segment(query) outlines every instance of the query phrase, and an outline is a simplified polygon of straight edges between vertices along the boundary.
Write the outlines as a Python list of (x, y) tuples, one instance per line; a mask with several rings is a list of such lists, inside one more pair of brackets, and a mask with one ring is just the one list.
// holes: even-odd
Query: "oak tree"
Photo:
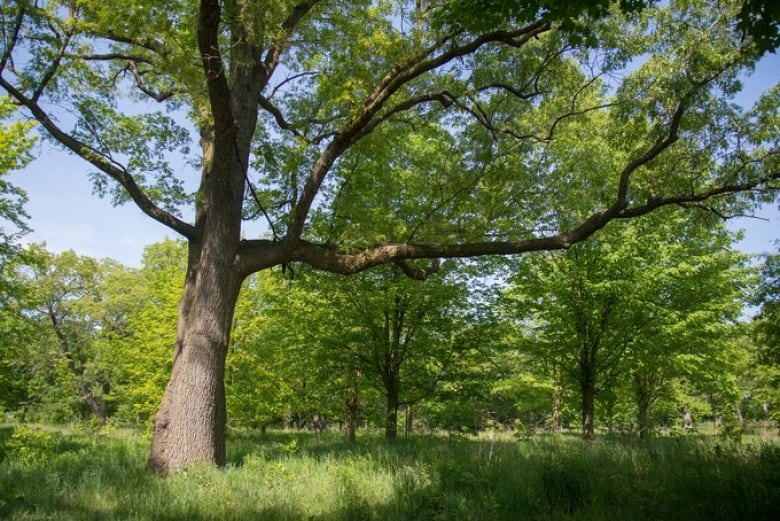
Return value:
[[(165, 473), (199, 462), (225, 464), (225, 362), (232, 318), (242, 281), (253, 272), (297, 262), (346, 275), (389, 263), (411, 276), (423, 279), (437, 264), (416, 259), (518, 254), (530, 251), (567, 249), (615, 220), (634, 218), (669, 204), (707, 204), (719, 211), (751, 202), (777, 185), (777, 133), (767, 131), (777, 119), (777, 90), (767, 93), (754, 111), (743, 113), (728, 102), (739, 89), (738, 76), (759, 57), (752, 38), (735, 38), (734, 27), (742, 3), (701, 0), (625, 13), (608, 5), (596, 12), (558, 14), (550, 9), (521, 10), (489, 27), (453, 24), (447, 10), (457, 2), (184, 0), (128, 3), (115, 0), (15, 0), (1, 4), (0, 87), (36, 120), (46, 135), (91, 165), (96, 190), (118, 203), (129, 202), (188, 241), (187, 271), (181, 301), (171, 377), (157, 414), (149, 465)], [(570, 125), (596, 112), (603, 119), (592, 131), (622, 151), (592, 189), (594, 205), (587, 214), (568, 219), (569, 186), (589, 184), (579, 169), (554, 174), (544, 166), (545, 150)], [(266, 222), (263, 228), (243, 225), (254, 218)]]
[(733, 239), (721, 224), (708, 219), (695, 219), (666, 208), (644, 220), (605, 230), (596, 238), (562, 253), (532, 256), (518, 268), (506, 300), (515, 303), (514, 309), (531, 338), (522, 344), (536, 357), (561, 370), (578, 387), (584, 439), (593, 439), (595, 432), (596, 399), (603, 395), (618, 396), (617, 390), (625, 380), (635, 396), (636, 423), (641, 437), (650, 433), (650, 409), (672, 378), (686, 376), (694, 380), (706, 380), (705, 375), (695, 375), (714, 369), (730, 338), (729, 331), (738, 318), (744, 301), (747, 276), (744, 257), (730, 249)]

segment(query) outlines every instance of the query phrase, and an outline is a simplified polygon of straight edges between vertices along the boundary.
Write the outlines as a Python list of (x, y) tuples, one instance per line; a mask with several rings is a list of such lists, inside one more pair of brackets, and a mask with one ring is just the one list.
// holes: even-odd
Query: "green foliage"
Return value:
[(724, 231), (713, 230), (711, 223), (684, 218), (676, 213), (663, 211), (648, 219), (610, 228), (593, 241), (575, 247), (561, 255), (543, 255), (519, 264), (513, 279), (513, 287), (506, 296), (509, 318), (513, 314), (521, 335), (516, 344), (542, 365), (537, 370), (551, 379), (554, 368), (559, 368), (578, 391), (588, 384), (601, 397), (608, 416), (619, 407), (618, 400), (635, 394), (642, 425), (647, 421), (642, 415), (663, 395), (671, 391), (671, 380), (684, 378), (712, 396), (725, 397), (724, 410), (733, 411), (737, 399), (735, 386), (729, 376), (735, 374), (728, 362), (730, 327), (739, 316), (747, 282), (745, 259), (727, 248), (732, 238)]
[(774, 52), (780, 45), (780, 6), (771, 0), (745, 0), (739, 14), (738, 29), (745, 35), (749, 35), (754, 41), (760, 52)]
[(114, 340), (115, 363), (119, 377), (116, 390), (118, 401), (117, 419), (132, 424), (143, 424), (149, 426), (161, 399), (171, 368), (175, 341), (178, 306), (186, 269), (186, 247), (183, 242), (167, 239), (161, 242), (150, 245), (144, 251), (141, 269), (114, 279), (111, 292), (125, 310), (126, 334)]
[(147, 247), (141, 270), (130, 270), (110, 260), (99, 261), (70, 252), (54, 255), (37, 245), (28, 249), (9, 275), (12, 282), (23, 290), (12, 298), (8, 298), (0, 316), (5, 321), (0, 376), (3, 407), (21, 417), (50, 421), (70, 421), (90, 416), (104, 423), (111, 415), (116, 421), (135, 424), (148, 422), (159, 404), (171, 364), (179, 293), (183, 282), (186, 253), (182, 242), (166, 241)]
[(111, 273), (122, 271), (122, 267), (111, 261), (100, 262), (68, 251), (54, 256), (39, 246), (31, 246), (25, 253), (26, 263), (17, 265), (13, 275), (16, 282), (26, 289), (14, 302), (12, 308), (17, 315), (12, 328), (12, 350), (3, 359), (14, 368), (15, 377), (23, 389), (12, 408), (21, 408), (25, 414), (51, 421), (60, 421), (93, 416), (105, 422), (111, 407), (109, 394), (115, 376), (110, 343), (111, 336), (122, 334), (122, 315), (106, 297), (104, 286)]
[(756, 319), (756, 326), (760, 341), (764, 348), (762, 355), (764, 361), (768, 363), (779, 364), (780, 360), (780, 254), (766, 255), (761, 271), (761, 282), (754, 302), (761, 306), (760, 311)]
[(0, 97), (0, 292), (5, 293), (11, 292), (6, 273), (6, 264), (17, 253), (13, 243), (24, 233), (29, 230), (25, 221), (27, 216), (24, 210), (24, 204), (27, 199), (25, 192), (10, 184), (5, 178), (9, 172), (19, 169), (26, 165), (31, 159), (30, 151), (35, 141), (34, 137), (30, 135), (34, 125), (30, 122), (25, 122), (17, 120), (9, 124), (5, 123), (14, 113), (15, 108), (9, 99)]
[(373, 407), (382, 409), (386, 404), (371, 405), (373, 389), (399, 405), (416, 403), (432, 394), (445, 373), (453, 369), (454, 362), (466, 349), (462, 333), (467, 317), (466, 287), (451, 270), (423, 282), (409, 280), (396, 270), (379, 269), (347, 279), (304, 272), (297, 274), (295, 281), (285, 281), (266, 273), (248, 280), (238, 304), (227, 374), (229, 408), (236, 424), (256, 426), (286, 420), (309, 420), (313, 414), (325, 414), (334, 419), (344, 419), (350, 395), (361, 402), (361, 416)]
[[(66, 253), (26, 268), (32, 290), (17, 322), (33, 323), (22, 349), (4, 357), (3, 388), (15, 373), (30, 375), (23, 394), (12, 388), (15, 405), (47, 405), (49, 418), (71, 418), (88, 409), (101, 418), (114, 411), (122, 421), (148, 423), (161, 395), (175, 340), (173, 323), (182, 286), (180, 363), (199, 366), (208, 357), (213, 382), (199, 407), (189, 403), (196, 394), (170, 395), (172, 412), (213, 408), (213, 418), (224, 419), (221, 371), (227, 366), (228, 406), (240, 425), (260, 425), (322, 411), (353, 416), (359, 399), (377, 406), (382, 391), (389, 411), (438, 395), (446, 405), (428, 409), (448, 426), (478, 426), (490, 412), (497, 422), (535, 423), (546, 393), (567, 397), (573, 381), (601, 396), (609, 417), (625, 421), (629, 389), (644, 412), (653, 400), (689, 389), (708, 394), (713, 414), (724, 416), (737, 395), (735, 378), (720, 378), (739, 363), (712, 354), (728, 337), (743, 279), (719, 229), (705, 239), (700, 227), (667, 213), (638, 225), (602, 229), (609, 221), (635, 218), (665, 205), (701, 203), (714, 215), (747, 209), (776, 197), (779, 88), (770, 89), (746, 112), (733, 104), (743, 74), (755, 65), (762, 44), (774, 45), (763, 16), (750, 21), (767, 39), (735, 39), (734, 20), (766, 3), (696, 0), (677, 2), (591, 1), (315, 2), (174, 2), (62, 1), (4, 3), (0, 9), (0, 86), (42, 124), (49, 136), (96, 167), (95, 192), (129, 201), (190, 241), (152, 246), (138, 273)], [(471, 287), (445, 266), (441, 274), (417, 285), (376, 264), (396, 263), (407, 271), (421, 268), (423, 260), (547, 250), (568, 250), (567, 254), (524, 259), (512, 284), (531, 290), (515, 296), (521, 332), (508, 332), (472, 310)], [(247, 279), (238, 307), (204, 305), (188, 315), (190, 301), (233, 303), (238, 282), (254, 272), (300, 261), (330, 272), (352, 273), (375, 267), (346, 282), (304, 273), (294, 284), (263, 276)], [(170, 419), (184, 424), (155, 432), (191, 435), (182, 453), (223, 430), (220, 425), (190, 425), (186, 412)], [(342, 486), (350, 515), (365, 516), (365, 505), (347, 475)], [(242, 218), (268, 220), (267, 241), (244, 236)], [(472, 422), (464, 420), (466, 390), (480, 398)], [(6, 213), (18, 217), (21, 193), (1, 187), (15, 202)], [(506, 353), (511, 342), (532, 347), (521, 357)], [(12, 165), (24, 160), (21, 144), (9, 154)], [(209, 449), (221, 461), (220, 434)], [(191, 326), (205, 342), (189, 342)], [(234, 341), (229, 343), (229, 321), (235, 317)], [(601, 229), (592, 243), (577, 243)], [(660, 241), (681, 237), (681, 246)]]
[[(611, 0), (593, 0), (574, 2), (555, 0), (537, 0), (518, 2), (506, 2), (499, 0), (453, 0), (437, 8), (435, 15), (440, 23), (465, 27), (471, 30), (483, 30), (503, 26), (510, 22), (519, 23), (529, 23), (539, 19), (559, 24), (563, 30), (572, 32), (576, 35), (589, 35), (588, 25), (606, 16), (616, 8), (625, 13), (634, 14), (653, 7), (657, 2), (653, 0), (622, 0), (618, 2)], [(741, 37), (751, 39), (760, 53), (773, 52), (780, 44), (780, 7), (771, 0), (745, 0), (732, 17), (737, 21), (736, 27)]]
[(627, 13), (638, 12), (653, 5), (656, 0), (621, 0), (617, 2), (610, 0), (593, 0), (574, 2), (555, 0), (534, 0), (518, 2), (504, 2), (500, 0), (455, 0), (445, 3), (436, 14), (441, 22), (465, 27), (471, 30), (483, 30), (504, 26), (509, 23), (524, 24), (539, 20), (560, 25), (563, 30), (580, 34), (587, 33), (586, 28), (588, 24), (606, 16), (616, 7)]
[(10, 461), (23, 465), (32, 465), (38, 463), (44, 463), (52, 458), (56, 442), (54, 435), (50, 432), (42, 429), (22, 426), (17, 426), (14, 430), (12, 435), (5, 441), (4, 446), (5, 457)]

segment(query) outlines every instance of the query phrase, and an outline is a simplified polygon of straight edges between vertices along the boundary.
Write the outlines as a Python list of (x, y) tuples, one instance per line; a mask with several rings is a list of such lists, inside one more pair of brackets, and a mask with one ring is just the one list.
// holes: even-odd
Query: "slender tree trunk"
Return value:
[(346, 411), (347, 437), (349, 442), (355, 442), (356, 438), (356, 430), (359, 422), (360, 404), (358, 383), (354, 383), (354, 385), (351, 385), (347, 392)]
[(47, 312), (56, 336), (60, 342), (60, 351), (67, 363), (67, 367), (76, 378), (77, 382), (76, 385), (80, 393), (82, 399), (89, 409), (89, 415), (83, 415), (87, 420), (90, 416), (98, 419), (100, 425), (105, 425), (107, 418), (107, 407), (105, 399), (97, 397), (85, 377), (84, 372), (84, 368), (74, 355), (74, 347), (66, 334), (61, 327), (62, 322), (60, 317), (51, 305)]
[(83, 399), (89, 408), (90, 416), (98, 419), (99, 425), (105, 425), (107, 420), (108, 413), (105, 399), (96, 397), (86, 382), (79, 381), (78, 386), (82, 394)]
[(406, 406), (405, 415), (405, 427), (404, 436), (408, 438), (411, 434), (413, 429), (413, 413), (412, 404)]
[(224, 371), (230, 329), (241, 280), (236, 272), (226, 267), (226, 248), (204, 247), (201, 252), (193, 252), (191, 244), (190, 261), (186, 282), (179, 310), (179, 321), (172, 373), (155, 420), (149, 467), (166, 475), (198, 462), (220, 466), (225, 464), (225, 436), (226, 414)]
[(645, 439), (649, 437), (650, 431), (650, 418), (651, 394), (647, 382), (643, 381), (642, 376), (635, 372), (634, 377), (635, 394), (637, 402), (637, 419), (640, 439)]
[(591, 440), (595, 438), (594, 425), (594, 414), (595, 392), (595, 387), (592, 380), (585, 378), (581, 386), (582, 392), (582, 400), (581, 404), (582, 412), (582, 435), (584, 440)]
[(399, 403), (398, 386), (394, 381), (393, 383), (387, 386), (386, 393), (386, 415), (385, 438), (390, 441), (395, 441), (397, 438), (397, 427)]
[(617, 397), (614, 394), (610, 393), (609, 398), (610, 399), (604, 400), (605, 404), (605, 413), (607, 429), (608, 434), (613, 434), (616, 432), (615, 411)]
[(552, 420), (551, 429), (554, 434), (560, 433), (562, 429), (561, 420), (561, 411), (563, 391), (563, 381), (560, 369), (556, 368), (554, 371), (554, 386), (552, 400)]

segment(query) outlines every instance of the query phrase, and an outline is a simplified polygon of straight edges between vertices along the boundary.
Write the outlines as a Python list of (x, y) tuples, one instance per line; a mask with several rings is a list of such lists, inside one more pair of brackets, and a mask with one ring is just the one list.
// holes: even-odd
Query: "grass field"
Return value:
[(628, 439), (600, 440), (589, 444), (569, 437), (534, 437), (524, 440), (414, 437), (391, 445), (367, 435), (351, 446), (335, 433), (318, 438), (307, 433), (272, 432), (267, 434), (233, 433), (229, 441), (229, 466), (223, 470), (197, 468), (164, 479), (143, 470), (149, 441), (140, 434), (127, 431), (104, 432), (5, 426), (0, 429), (0, 520), (538, 520), (774, 520), (780, 518), (780, 444), (773, 442), (734, 443), (711, 437), (660, 438), (644, 442)]

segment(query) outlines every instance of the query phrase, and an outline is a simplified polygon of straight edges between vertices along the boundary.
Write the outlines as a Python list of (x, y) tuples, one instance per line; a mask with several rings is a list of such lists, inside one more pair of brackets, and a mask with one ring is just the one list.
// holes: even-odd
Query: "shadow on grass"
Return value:
[[(366, 436), (353, 445), (334, 435), (317, 436), (303, 432), (232, 433), (229, 444), (229, 466), (223, 471), (196, 469), (163, 479), (143, 469), (149, 444), (140, 436), (61, 435), (49, 453), (31, 454), (26, 462), (9, 459), (0, 465), (0, 519), (44, 520), (121, 519), (174, 521), (179, 520), (437, 520), (450, 519), (505, 520), (601, 519), (774, 520), (780, 504), (780, 446), (743, 446), (701, 439), (628, 440), (588, 443), (573, 439), (540, 437), (521, 441), (457, 440), (417, 437), (390, 443)], [(3, 428), (0, 439), (9, 439), (10, 433)]]

